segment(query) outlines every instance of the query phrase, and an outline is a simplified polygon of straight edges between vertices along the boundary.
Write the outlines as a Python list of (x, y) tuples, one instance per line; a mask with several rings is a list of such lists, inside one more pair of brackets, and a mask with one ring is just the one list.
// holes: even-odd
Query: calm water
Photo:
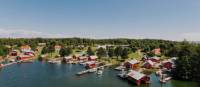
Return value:
[[(77, 65), (64, 64), (58, 65), (54, 65), (46, 63), (38, 62), (33, 62), (35, 63), (18, 64), (6, 67), (1, 70), (0, 71), (0, 87), (95, 87), (136, 87), (135, 85), (126, 81), (121, 80), (117, 77), (116, 76), (118, 72), (111, 69), (105, 69), (103, 75), (98, 77), (95, 73), (91, 74), (87, 74), (83, 76), (79, 77), (75, 75), (75, 73), (83, 69), (83, 66), (77, 64)], [(178, 81), (172, 81), (162, 86), (163, 87), (197, 87), (195, 83), (184, 82)], [(152, 85), (151, 83), (150, 86), (143, 85), (139, 87), (161, 87), (155, 75), (152, 75)]]

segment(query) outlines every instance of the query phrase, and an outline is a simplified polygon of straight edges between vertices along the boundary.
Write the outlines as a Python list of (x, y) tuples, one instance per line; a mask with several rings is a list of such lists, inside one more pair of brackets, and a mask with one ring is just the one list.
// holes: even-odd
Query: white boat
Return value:
[(125, 79), (127, 76), (125, 71), (124, 70), (123, 68), (122, 70), (118, 75), (119, 77)]
[(160, 79), (161, 84), (162, 83), (166, 83), (171, 80), (172, 77), (168, 77), (166, 78)]
[(98, 70), (97, 73), (98, 75), (102, 75), (103, 73), (103, 71), (102, 70)]
[(61, 61), (48, 61), (49, 63), (54, 64), (61, 64)]
[(124, 69), (126, 68), (124, 66), (119, 66), (114, 69), (117, 70), (122, 71), (120, 70)]

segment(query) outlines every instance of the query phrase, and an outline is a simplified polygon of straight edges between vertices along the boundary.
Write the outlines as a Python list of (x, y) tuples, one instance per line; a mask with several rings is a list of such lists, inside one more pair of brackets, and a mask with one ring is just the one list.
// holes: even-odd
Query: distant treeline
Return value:
[(31, 39), (23, 38), (19, 38), (15, 39), (11, 38), (1, 38), (0, 40), (0, 44), (3, 45), (15, 45), (30, 44), (28, 45), (42, 43), (47, 43), (47, 45), (53, 43), (59, 44), (62, 45), (91, 45), (91, 46), (96, 44), (105, 45), (103, 44), (119, 45), (129, 45), (133, 44), (137, 46), (141, 46), (141, 47), (145, 45), (145, 46), (149, 44), (154, 44), (156, 46), (160, 44), (175, 44), (179, 42), (165, 40), (151, 39), (94, 39), (78, 38), (29, 38)]

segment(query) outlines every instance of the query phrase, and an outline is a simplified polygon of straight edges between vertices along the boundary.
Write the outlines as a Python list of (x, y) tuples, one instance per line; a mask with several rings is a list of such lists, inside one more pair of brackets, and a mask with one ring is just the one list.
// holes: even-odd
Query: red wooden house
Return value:
[(126, 68), (137, 69), (139, 65), (140, 62), (138, 60), (134, 59), (134, 60), (129, 61), (124, 64)]
[(97, 67), (96, 66), (96, 62), (94, 61), (90, 61), (86, 62), (86, 68), (89, 69)]
[(20, 61), (18, 60), (27, 60), (33, 58), (32, 56), (26, 55), (19, 55), (21, 56), (17, 56), (16, 59), (16, 60)]
[(133, 70), (127, 74), (128, 77), (127, 78), (129, 81), (133, 82), (138, 85), (141, 85), (143, 83), (149, 83), (150, 79), (151, 78), (146, 75), (136, 71)]
[(28, 51), (24, 52), (24, 55), (35, 56), (35, 53), (32, 51)]
[(86, 56), (79, 56), (78, 59), (78, 61), (87, 61), (88, 59), (88, 57)]
[(71, 56), (67, 56), (63, 58), (63, 62), (67, 62), (65, 63), (72, 61), (73, 59), (73, 57)]
[(159, 63), (160, 62), (160, 58), (156, 56), (155, 57), (147, 58), (153, 62), (155, 62)]
[(30, 49), (32, 48), (28, 45), (22, 45), (20, 48), (20, 50), (23, 52), (32, 50)]
[(19, 53), (15, 50), (11, 51), (10, 55), (13, 56), (17, 56), (18, 54)]
[(98, 57), (96, 56), (89, 56), (88, 59), (90, 61), (96, 61)]
[(150, 69), (154, 66), (154, 62), (150, 61), (152, 60), (148, 60), (144, 63), (143, 67), (149, 69)]
[(161, 49), (159, 48), (155, 48), (157, 49), (152, 50), (153, 53), (157, 55), (160, 55), (161, 53)]

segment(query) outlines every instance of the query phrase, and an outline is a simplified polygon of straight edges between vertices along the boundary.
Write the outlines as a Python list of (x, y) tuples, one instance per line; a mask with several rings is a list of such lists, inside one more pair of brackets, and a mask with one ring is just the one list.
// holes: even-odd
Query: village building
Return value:
[(172, 58), (171, 58), (167, 60), (162, 61), (162, 66), (167, 69), (169, 70), (175, 67), (175, 60), (178, 58), (174, 57)]
[(149, 69), (153, 68), (153, 67), (155, 63), (150, 60), (148, 60), (144, 63), (143, 67), (147, 69)]
[(55, 45), (55, 47), (54, 45), (55, 51), (61, 51), (59, 50), (63, 47), (59, 45)]
[(149, 83), (150, 79), (151, 78), (146, 75), (136, 71), (133, 70), (127, 74), (128, 77), (127, 78), (129, 81), (133, 82), (138, 85), (141, 85), (143, 83)]
[(20, 54), (19, 50), (13, 50), (11, 51), (10, 51), (9, 55), (12, 56), (18, 56)]
[(67, 63), (68, 62), (72, 61), (73, 59), (73, 57), (71, 56), (67, 56), (63, 58), (63, 62)]
[(79, 56), (78, 59), (78, 61), (82, 61), (83, 62), (88, 61), (88, 57), (86, 56)]
[(96, 56), (89, 56), (88, 59), (90, 61), (96, 61), (98, 57)]
[(33, 57), (34, 56), (26, 55), (19, 55), (21, 56), (17, 56), (16, 59), (17, 61), (24, 60), (32, 59)]
[(159, 48), (157, 48), (151, 51), (156, 55), (160, 55), (161, 53), (161, 49)]
[(97, 67), (96, 66), (96, 62), (94, 61), (90, 61), (86, 62), (86, 68), (89, 69)]
[(31, 51), (31, 47), (28, 45), (22, 45), (20, 48), (20, 49), (22, 52)]
[(139, 65), (140, 62), (138, 60), (134, 59), (132, 60), (131, 60), (127, 62), (124, 64), (126, 68), (137, 69)]
[(24, 55), (35, 56), (35, 55), (34, 51), (28, 51), (24, 52)]
[(38, 43), (38, 46), (46, 46), (46, 43)]
[(155, 62), (159, 63), (160, 62), (160, 58), (156, 56), (152, 57), (147, 59), (152, 60), (150, 61)]

